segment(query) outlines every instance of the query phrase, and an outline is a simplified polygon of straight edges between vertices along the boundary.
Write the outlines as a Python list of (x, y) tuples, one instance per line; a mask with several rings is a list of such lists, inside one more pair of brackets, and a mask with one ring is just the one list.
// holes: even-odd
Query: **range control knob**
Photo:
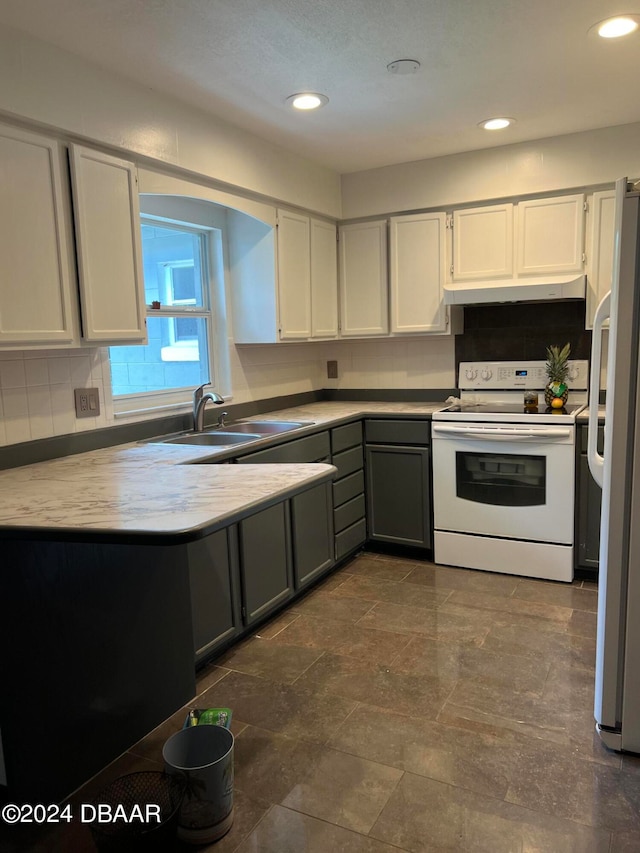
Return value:
[(484, 368), (481, 372), (481, 377), (484, 381), (488, 381), (492, 378), (493, 374), (492, 370), (488, 368)]
[(466, 368), (465, 373), (466, 379), (472, 381), (476, 379), (478, 375), (478, 371), (474, 368)]

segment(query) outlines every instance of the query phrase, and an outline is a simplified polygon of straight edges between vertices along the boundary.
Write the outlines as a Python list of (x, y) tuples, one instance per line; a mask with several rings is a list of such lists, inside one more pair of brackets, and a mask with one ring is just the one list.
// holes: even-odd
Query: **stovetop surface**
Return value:
[(523, 414), (535, 418), (541, 414), (546, 415), (564, 414), (574, 416), (582, 409), (584, 404), (573, 404), (569, 403), (560, 409), (547, 408), (543, 405), (533, 409), (524, 407), (522, 400), (511, 403), (495, 401), (482, 402), (472, 401), (467, 402), (463, 401), (458, 404), (449, 406), (442, 412), (453, 413), (504, 414)]
[(517, 423), (527, 422), (536, 423), (575, 423), (576, 416), (584, 407), (584, 403), (567, 403), (564, 407), (559, 409), (547, 408), (544, 403), (536, 408), (525, 408), (521, 397), (517, 402), (510, 402), (486, 400), (480, 403), (476, 400), (466, 401), (462, 400), (433, 414), (433, 420), (457, 420), (461, 421)]

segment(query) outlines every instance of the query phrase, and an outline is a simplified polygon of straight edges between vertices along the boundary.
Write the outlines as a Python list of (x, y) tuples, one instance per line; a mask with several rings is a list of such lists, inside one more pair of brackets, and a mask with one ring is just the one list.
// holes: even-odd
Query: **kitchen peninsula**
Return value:
[[(331, 464), (191, 464), (229, 461), (239, 450), (145, 442), (114, 447), (3, 471), (0, 475), (0, 535), (3, 555), (0, 582), (3, 690), (0, 700), (0, 735), (3, 743), (0, 782), (12, 796), (56, 800), (66, 796), (195, 695), (191, 564), (218, 558), (222, 550), (229, 566), (250, 553), (252, 536), (265, 534), (267, 546), (259, 555), (253, 579), (264, 585), (272, 553), (282, 553), (283, 590), (276, 594), (268, 587), (258, 590), (270, 607), (280, 606), (305, 584), (294, 564), (302, 535), (316, 535), (320, 524), (300, 524), (304, 518), (294, 501), (304, 496), (329, 494), (336, 469)], [(321, 402), (273, 413), (268, 416), (310, 423), (294, 434), (299, 437), (321, 434), (369, 415), (428, 420), (440, 403), (357, 403)], [(227, 587), (233, 619), (247, 626), (264, 612), (244, 597), (238, 614), (240, 595), (247, 596), (245, 575)], [(252, 450), (279, 446), (283, 438), (266, 438), (251, 443)], [(334, 564), (331, 513), (327, 512), (331, 552), (322, 565), (325, 572)], [(47, 663), (37, 684), (33, 684), (29, 673), (34, 662)], [(239, 635), (237, 626), (230, 626), (230, 637)]]

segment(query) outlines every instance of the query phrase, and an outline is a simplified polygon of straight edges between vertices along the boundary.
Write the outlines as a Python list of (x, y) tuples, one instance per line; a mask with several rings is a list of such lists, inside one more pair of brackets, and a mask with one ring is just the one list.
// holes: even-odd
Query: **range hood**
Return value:
[(533, 278), (508, 279), (470, 282), (449, 283), (444, 285), (444, 303), (450, 305), (469, 305), (487, 303), (550, 301), (585, 298), (586, 284), (586, 275), (569, 275)]

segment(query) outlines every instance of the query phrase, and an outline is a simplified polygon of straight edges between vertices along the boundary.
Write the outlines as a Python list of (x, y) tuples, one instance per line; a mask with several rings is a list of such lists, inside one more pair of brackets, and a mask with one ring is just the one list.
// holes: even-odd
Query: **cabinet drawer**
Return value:
[(334, 511), (334, 524), (335, 532), (338, 533), (358, 521), (365, 518), (365, 500), (364, 495), (359, 495), (346, 503)]
[(361, 445), (333, 455), (332, 459), (332, 463), (338, 470), (337, 479), (344, 477), (362, 468), (364, 460), (362, 447)]
[(329, 433), (327, 431), (288, 442), (282, 445), (246, 455), (236, 459), (240, 463), (250, 464), (261, 463), (303, 463), (316, 461), (327, 458), (330, 452)]
[(364, 472), (360, 470), (339, 481), (334, 482), (333, 487), (333, 501), (335, 508), (364, 492)]
[(336, 557), (337, 561), (366, 541), (366, 521), (362, 519), (341, 532), (335, 537)]
[[(586, 453), (588, 445), (588, 430), (586, 426), (582, 426), (580, 429), (580, 448), (582, 453)], [(604, 425), (598, 425), (597, 449), (598, 451), (602, 455), (604, 447)]]
[(363, 432), (362, 427), (362, 421), (331, 429), (331, 447), (334, 454), (362, 443)]
[(404, 420), (368, 419), (365, 424), (366, 443), (389, 444), (430, 445), (430, 420)]

